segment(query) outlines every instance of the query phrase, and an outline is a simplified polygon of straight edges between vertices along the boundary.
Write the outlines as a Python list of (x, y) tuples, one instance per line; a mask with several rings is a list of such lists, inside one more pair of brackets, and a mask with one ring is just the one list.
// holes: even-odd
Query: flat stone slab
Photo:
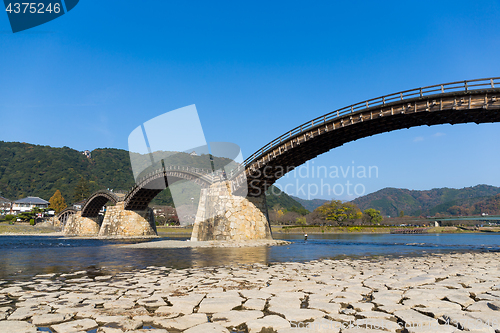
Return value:
[(178, 330), (182, 331), (201, 324), (208, 322), (207, 315), (202, 313), (196, 313), (188, 315), (172, 319), (163, 319), (159, 318), (154, 320), (152, 324), (159, 326), (168, 330), (171, 329)]
[(73, 315), (69, 314), (54, 313), (52, 314), (34, 315), (32, 318), (32, 323), (37, 326), (48, 326), (68, 321), (72, 319)]
[(289, 322), (281, 317), (276, 315), (269, 315), (262, 318), (250, 321), (246, 323), (249, 333), (260, 333), (263, 328), (271, 328), (276, 331), (282, 328), (290, 328), (291, 326)]
[(191, 328), (183, 332), (184, 333), (230, 333), (229, 330), (222, 326), (215, 323), (206, 323)]
[(60, 324), (54, 325), (52, 325), (52, 328), (55, 332), (60, 333), (69, 333), (85, 331), (91, 330), (97, 328), (98, 326), (97, 322), (91, 319), (82, 319), (80, 320), (72, 321)]
[(5, 321), (0, 321), (0, 332), (11, 333), (36, 333), (38, 328), (34, 325), (27, 322), (21, 321), (17, 321), (3, 320)]
[(226, 312), (216, 313), (212, 315), (212, 322), (217, 323), (225, 327), (236, 327), (248, 321), (253, 320), (264, 317), (264, 313), (260, 311), (230, 311)]
[(299, 309), (284, 307), (286, 306), (278, 307), (273, 306), (268, 309), (270, 313), (275, 313), (283, 315), (289, 321), (299, 322), (303, 322), (308, 320), (320, 318), (326, 315), (324, 312), (314, 309)]
[(198, 313), (211, 313), (226, 312), (231, 310), (236, 307), (241, 306), (243, 300), (241, 297), (237, 297), (231, 296), (232, 297), (209, 298), (205, 298), (200, 304), (198, 311)]
[(243, 304), (243, 308), (251, 310), (255, 310), (262, 311), (264, 310), (266, 304), (266, 300), (258, 298), (251, 298), (253, 299), (249, 299)]

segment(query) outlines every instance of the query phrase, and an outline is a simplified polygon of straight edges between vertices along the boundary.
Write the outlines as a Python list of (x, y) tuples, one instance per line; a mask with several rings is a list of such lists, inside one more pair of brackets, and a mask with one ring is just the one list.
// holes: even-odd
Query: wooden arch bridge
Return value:
[[(258, 150), (243, 162), (227, 179), (232, 183), (233, 193), (248, 193), (247, 197), (263, 197), (265, 192), (271, 185), (288, 172), (317, 156), (351, 141), (381, 133), (424, 125), (471, 123), (491, 123), (500, 121), (500, 77), (460, 81), (403, 91), (360, 102), (328, 113), (302, 124), (273, 140)], [(122, 202), (125, 210), (144, 210), (159, 192), (178, 180), (188, 180), (196, 183), (203, 188), (207, 188), (226, 179), (210, 170), (181, 166), (171, 166), (144, 176), (125, 196), (118, 196), (108, 191), (99, 191), (91, 195), (84, 205), (80, 214), (84, 217), (95, 217), (108, 201), (115, 203)], [(59, 214), (59, 219), (65, 222), (74, 211), (66, 210)]]

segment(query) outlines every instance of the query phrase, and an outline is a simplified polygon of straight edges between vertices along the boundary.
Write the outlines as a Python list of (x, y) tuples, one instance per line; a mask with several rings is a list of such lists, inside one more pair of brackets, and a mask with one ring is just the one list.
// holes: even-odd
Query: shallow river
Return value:
[(242, 248), (194, 248), (172, 249), (129, 249), (120, 247), (127, 241), (83, 239), (71, 239), (47, 236), (0, 236), (0, 280), (23, 279), (40, 274), (86, 270), (90, 274), (105, 274), (152, 266), (162, 266), (180, 268), (229, 265), (233, 263), (259, 263), (266, 264), (275, 262), (298, 261), (307, 261), (324, 258), (337, 258), (341, 257), (419, 255), (430, 253), (437, 253), (469, 251), (500, 251), (500, 235), (492, 234), (435, 234), (413, 235), (378, 234), (329, 234), (325, 235), (309, 235), (309, 239), (305, 242), (302, 235), (275, 235), (275, 238), (290, 240), (292, 244), (285, 246)]

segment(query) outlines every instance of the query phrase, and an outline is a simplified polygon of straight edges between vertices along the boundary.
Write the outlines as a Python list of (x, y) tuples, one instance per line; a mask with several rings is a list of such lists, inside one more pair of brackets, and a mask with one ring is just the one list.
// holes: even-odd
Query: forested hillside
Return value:
[(312, 212), (313, 211), (324, 204), (330, 200), (318, 199), (309, 199), (311, 200), (306, 199), (302, 199), (294, 196), (289, 196), (293, 199), (300, 203), (306, 209)]
[[(124, 150), (108, 148), (96, 149), (92, 151), (90, 159), (78, 151), (67, 147), (57, 148), (24, 143), (0, 141), (0, 195), (13, 200), (27, 196), (37, 196), (47, 200), (54, 194), (56, 190), (60, 190), (67, 203), (72, 203), (76, 186), (83, 178), (91, 192), (101, 189), (110, 189), (128, 191), (134, 184), (133, 175), (128, 151)], [(175, 160), (184, 165), (204, 166), (203, 161), (208, 159), (183, 153), (176, 153)], [(285, 208), (297, 207), (303, 208), (300, 204), (284, 193), (278, 196), (271, 195), (268, 199), (272, 204), (278, 203)], [(168, 189), (159, 194), (153, 203), (172, 205), (172, 199)], [(186, 188), (180, 195), (187, 198), (198, 198), (199, 189), (194, 185)], [(216, 167), (224, 163), (222, 159), (215, 158), (214, 163)]]
[(494, 204), (500, 202), (500, 198), (495, 196), (500, 193), (500, 188), (487, 185), (479, 185), (460, 189), (445, 188), (441, 188), (423, 191), (410, 190), (406, 189), (386, 188), (351, 201), (359, 206), (362, 210), (369, 208), (374, 208), (381, 211), (382, 215), (387, 216), (397, 216), (401, 214), (412, 216), (433, 216), (437, 214), (450, 215), (468, 215), (493, 212), (493, 211), (500, 212), (500, 207)]

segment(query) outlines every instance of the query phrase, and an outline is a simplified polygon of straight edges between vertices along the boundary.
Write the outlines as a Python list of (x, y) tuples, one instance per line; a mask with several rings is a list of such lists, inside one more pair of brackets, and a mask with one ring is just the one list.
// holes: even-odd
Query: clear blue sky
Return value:
[[(82, 0), (71, 12), (49, 23), (12, 35), (6, 13), (0, 14), (0, 140), (26, 142), (57, 147), (66, 146), (80, 150), (108, 147), (127, 149), (127, 138), (132, 130), (146, 121), (165, 112), (196, 103), (207, 141), (230, 141), (240, 145), (246, 157), (269, 141), (303, 122), (332, 110), (366, 99), (406, 89), (458, 80), (500, 76), (500, 1), (371, 1), (357, 2), (255, 1), (243, 3), (232, 1), (209, 2), (177, 1), (102, 1)], [(378, 177), (326, 179), (330, 184), (362, 183), (367, 194), (388, 186), (415, 189), (427, 189), (445, 186), (459, 188), (483, 183), (500, 186), (499, 159), (500, 124), (466, 124), (415, 128), (382, 134), (347, 144), (315, 159), (313, 164), (328, 166), (378, 166)], [(347, 194), (320, 193), (314, 197), (348, 199)], [(280, 186), (295, 184), (297, 179), (288, 177), (279, 181)], [(320, 184), (321, 179), (310, 177), (299, 184)]]

